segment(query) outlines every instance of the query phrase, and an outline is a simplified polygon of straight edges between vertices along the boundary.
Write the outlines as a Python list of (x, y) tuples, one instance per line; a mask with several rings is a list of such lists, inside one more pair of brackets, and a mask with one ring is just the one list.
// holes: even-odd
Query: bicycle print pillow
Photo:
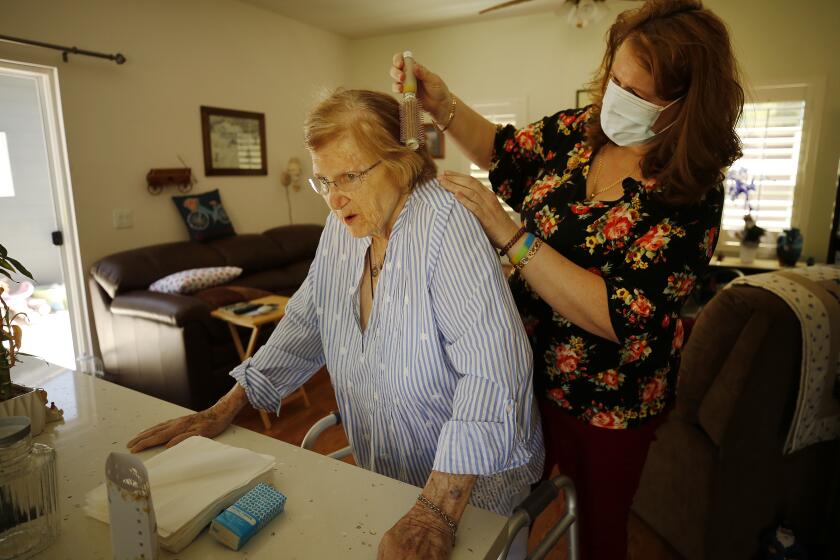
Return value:
[(224, 284), (242, 275), (243, 269), (236, 267), (206, 267), (204, 268), (190, 269), (174, 273), (157, 280), (148, 287), (150, 291), (173, 294), (189, 294), (207, 288)]
[(235, 235), (235, 232), (229, 218), (222, 205), (218, 189), (196, 195), (184, 196), (173, 196), (172, 198), (187, 227), (191, 240), (201, 242), (213, 239)]

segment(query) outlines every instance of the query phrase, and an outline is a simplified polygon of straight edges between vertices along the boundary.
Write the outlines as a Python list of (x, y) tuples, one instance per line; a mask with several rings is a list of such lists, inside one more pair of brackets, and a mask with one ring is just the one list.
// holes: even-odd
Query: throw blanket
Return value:
[(763, 288), (775, 294), (788, 304), (799, 319), (802, 337), (802, 359), (799, 392), (795, 411), (785, 444), (784, 453), (790, 454), (811, 444), (840, 437), (840, 400), (835, 395), (835, 383), (840, 383), (840, 289), (840, 268), (828, 266), (812, 266), (737, 278), (727, 286), (742, 284)]

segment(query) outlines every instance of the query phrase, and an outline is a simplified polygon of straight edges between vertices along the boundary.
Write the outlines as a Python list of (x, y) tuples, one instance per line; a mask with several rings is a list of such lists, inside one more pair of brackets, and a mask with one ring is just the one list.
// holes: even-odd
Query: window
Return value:
[(14, 197), (15, 193), (12, 178), (10, 161), (6, 133), (0, 131), (0, 197)]
[[(473, 104), (472, 108), (477, 112), (493, 123), (498, 124), (506, 125), (510, 124), (516, 127), (520, 127), (524, 125), (525, 117), (525, 99), (521, 98)], [(487, 170), (483, 170), (471, 162), (469, 172), (471, 176), (477, 179), (489, 188), (491, 187)], [(520, 217), (512, 208), (500, 199), (503, 207), (510, 216), (518, 223), (520, 222)]]
[(735, 247), (739, 241), (733, 234), (743, 228), (745, 215), (750, 212), (758, 224), (769, 233), (762, 239), (763, 245), (774, 244), (776, 235), (791, 225), (802, 144), (805, 100), (794, 100), (747, 103), (736, 130), (742, 142), (743, 156), (729, 168), (726, 184), (727, 194), (724, 207), (722, 228), (726, 234), (720, 247)]

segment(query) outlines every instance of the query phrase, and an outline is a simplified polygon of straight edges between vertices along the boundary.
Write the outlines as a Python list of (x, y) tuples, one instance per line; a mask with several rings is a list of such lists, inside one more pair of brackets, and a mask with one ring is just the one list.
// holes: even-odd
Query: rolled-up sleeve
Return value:
[(456, 474), (489, 475), (524, 465), (530, 461), (532, 454), (530, 443), (533, 426), (532, 353), (498, 260), (476, 219), (459, 204), (455, 204), (441, 234), (442, 244), (432, 274), (431, 290), (433, 310), (447, 357), (460, 377), (455, 390), (451, 419), (444, 424), (439, 439), (434, 465), (435, 470)]
[(281, 400), (296, 390), (324, 365), (324, 356), (313, 295), (313, 272), (318, 262), (317, 255), (304, 282), (287, 304), (284, 317), (279, 323), (264, 346), (259, 349), (252, 358), (247, 359), (229, 373), (245, 390), (250, 403), (256, 408), (279, 413)]

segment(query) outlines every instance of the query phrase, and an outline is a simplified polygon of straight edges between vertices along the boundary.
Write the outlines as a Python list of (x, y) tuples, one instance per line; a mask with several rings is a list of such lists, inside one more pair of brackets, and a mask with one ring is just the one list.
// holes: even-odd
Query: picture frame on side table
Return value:
[(205, 171), (206, 176), (238, 175), (267, 175), (265, 120), (264, 114), (260, 113), (201, 106), (201, 116)]
[(443, 159), (445, 156), (445, 140), (444, 133), (441, 133), (435, 125), (430, 123), (428, 123), (423, 125), (424, 129), (425, 143), (428, 151), (434, 159)]

